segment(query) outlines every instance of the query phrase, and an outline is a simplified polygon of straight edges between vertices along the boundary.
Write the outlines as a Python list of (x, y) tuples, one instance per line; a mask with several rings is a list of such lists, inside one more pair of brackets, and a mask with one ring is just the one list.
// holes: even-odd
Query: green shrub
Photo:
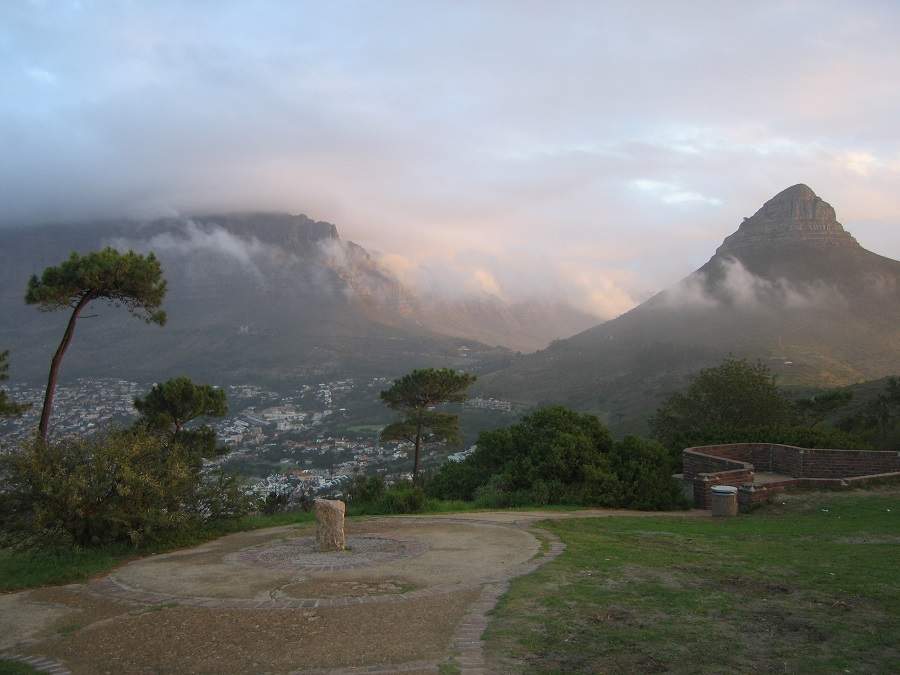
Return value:
[(426, 496), (424, 491), (421, 487), (405, 484), (393, 487), (385, 491), (378, 503), (380, 512), (388, 514), (401, 514), (416, 513), (420, 512), (424, 509), (426, 501)]
[(607, 430), (595, 416), (575, 412), (558, 406), (539, 410), (523, 419), (519, 424), (480, 434), (475, 452), (460, 463), (447, 463), (432, 477), (427, 486), (429, 497), (472, 500), (481, 508), (501, 508), (531, 505), (548, 505), (621, 506), (645, 509), (677, 508), (683, 505), (678, 486), (671, 477), (671, 462), (663, 446), (633, 438), (614, 444)]
[(478, 508), (510, 508), (533, 505), (532, 493), (528, 490), (515, 490), (505, 487), (499, 476), (495, 476), (492, 480), (481, 486), (475, 491), (474, 502)]
[(758, 428), (791, 425), (797, 417), (794, 405), (776, 385), (775, 378), (766, 365), (728, 356), (719, 366), (701, 370), (693, 376), (686, 390), (671, 395), (649, 420), (655, 438), (671, 451), (674, 459), (678, 462), (684, 439), (705, 434), (712, 430), (733, 433)]
[(540, 506), (552, 504), (558, 499), (563, 490), (563, 484), (559, 481), (545, 481), (539, 479), (533, 483), (529, 492), (530, 501), (534, 504)]
[[(827, 425), (825, 421), (850, 402), (853, 393), (845, 390), (821, 392), (810, 398), (792, 401), (777, 387), (774, 376), (765, 365), (728, 357), (719, 366), (702, 370), (697, 373), (686, 390), (671, 395), (649, 420), (654, 437), (666, 447), (673, 461), (673, 469), (680, 470), (683, 450), (689, 447), (724, 443), (757, 442), (779, 443), (814, 448), (869, 449), (872, 445), (863, 429), (844, 424), (844, 430)], [(900, 382), (896, 386), (897, 398), (900, 402)]]
[(356, 474), (352, 480), (347, 492), (347, 500), (354, 513), (362, 515), (398, 514), (415, 513), (423, 511), (426, 505), (426, 494), (423, 488), (407, 482), (396, 484), (390, 488), (386, 487), (383, 476)]
[(262, 503), (260, 509), (263, 514), (270, 515), (287, 510), (289, 502), (289, 495), (285, 494), (280, 494), (274, 491), (268, 493)]
[(672, 464), (668, 451), (658, 442), (647, 440), (628, 435), (623, 441), (616, 443), (610, 454), (610, 463), (613, 471), (618, 478), (620, 493), (619, 503), (641, 510), (665, 510), (674, 506), (685, 508), (689, 506), (678, 484), (672, 477)]
[(228, 475), (221, 471), (215, 474), (199, 481), (194, 494), (193, 511), (196, 517), (207, 522), (233, 520), (241, 518), (255, 510), (254, 500), (241, 487), (241, 483), (238, 476)]
[(365, 474), (357, 473), (353, 477), (347, 490), (347, 501), (351, 504), (374, 504), (381, 500), (385, 492), (385, 481), (383, 476), (375, 475), (366, 476)]
[(0, 499), (0, 526), (6, 538), (21, 545), (37, 544), (46, 541), (89, 546), (115, 542), (128, 542), (137, 545), (214, 518), (238, 517), (246, 511), (247, 501), (240, 493), (234, 480), (221, 476), (206, 483), (200, 473), (202, 462), (195, 449), (182, 445), (168, 436), (154, 434), (140, 428), (115, 430), (90, 438), (47, 443), (36, 440), (20, 450), (0, 458), (0, 471), (4, 484)]
[(511, 492), (505, 484), (502, 476), (495, 474), (485, 483), (479, 486), (475, 489), (473, 497), (476, 504), (479, 508), (506, 508), (512, 506), (513, 498)]
[(474, 498), (475, 491), (484, 480), (483, 474), (475, 464), (465, 461), (461, 462), (447, 461), (440, 469), (429, 477), (425, 484), (426, 494), (430, 497), (453, 500), (470, 500)]
[(29, 664), (4, 658), (0, 658), (0, 675), (28, 675), (37, 674), (42, 672), (33, 667)]
[[(792, 427), (772, 429), (768, 442), (799, 446), (809, 448), (836, 449), (872, 449), (872, 445), (858, 435), (835, 427), (821, 426), (819, 427)], [(754, 437), (759, 438), (761, 434), (757, 433)]]

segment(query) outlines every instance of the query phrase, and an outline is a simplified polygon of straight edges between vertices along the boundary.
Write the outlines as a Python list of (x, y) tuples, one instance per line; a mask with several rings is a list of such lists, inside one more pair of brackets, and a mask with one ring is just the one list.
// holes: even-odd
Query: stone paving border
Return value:
[[(458, 627), (453, 637), (451, 649), (455, 652), (453, 661), (459, 666), (462, 675), (482, 675), (488, 672), (485, 659), (483, 634), (487, 627), (489, 612), (495, 608), (501, 596), (507, 592), (513, 579), (529, 574), (555, 559), (565, 551), (566, 546), (555, 534), (541, 529), (541, 536), (551, 545), (548, 551), (516, 567), (511, 574), (498, 583), (486, 585), (479, 600), (472, 606)], [(515, 525), (524, 530), (530, 529), (519, 525)]]
[(267, 599), (253, 598), (225, 598), (194, 596), (179, 596), (141, 590), (133, 588), (116, 579), (107, 578), (91, 583), (90, 594), (122, 603), (134, 605), (171, 605), (215, 609), (239, 609), (250, 610), (338, 608), (364, 604), (397, 603), (424, 598), (434, 597), (473, 588), (481, 584), (461, 585), (440, 585), (399, 594), (382, 594), (378, 595), (314, 598), (271, 597)]
[(39, 672), (55, 675), (71, 675), (71, 672), (60, 662), (47, 658), (39, 656), (28, 656), (12, 653), (0, 653), (0, 659), (22, 663), (30, 666)]
[(393, 673), (421, 672), (438, 673), (439, 665), (434, 661), (417, 661), (396, 665), (379, 665), (338, 668), (310, 669), (291, 671), (289, 675), (389, 675)]
[[(347, 540), (348, 545), (361, 540), (376, 540), (394, 545), (394, 550), (372, 551), (353, 555), (352, 551), (342, 552), (317, 554), (320, 558), (335, 559), (335, 562), (313, 563), (298, 565), (285, 560), (276, 562), (267, 561), (261, 557), (262, 552), (274, 546), (272, 541), (250, 547), (223, 556), (223, 562), (235, 563), (247, 566), (259, 565), (263, 567), (301, 572), (330, 572), (392, 562), (396, 560), (419, 556), (428, 551), (428, 545), (413, 539), (368, 535), (348, 535)], [(301, 541), (305, 544), (315, 544), (315, 537), (306, 536), (287, 539), (280, 544), (281, 547), (289, 546), (291, 542)], [(345, 561), (340, 561), (340, 557), (345, 557)]]

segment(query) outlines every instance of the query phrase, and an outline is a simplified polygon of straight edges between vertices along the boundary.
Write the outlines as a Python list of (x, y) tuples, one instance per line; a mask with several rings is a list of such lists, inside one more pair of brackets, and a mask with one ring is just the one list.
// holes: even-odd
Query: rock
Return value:
[(316, 499), (314, 508), (317, 526), (316, 531), (316, 538), (318, 549), (323, 552), (336, 551), (343, 551), (345, 547), (344, 525), (345, 507), (344, 502), (337, 500)]
[(727, 237), (716, 253), (721, 254), (733, 254), (749, 248), (759, 247), (770, 248), (774, 246), (802, 243), (808, 246), (812, 244), (821, 246), (859, 248), (858, 242), (843, 227), (837, 220), (833, 207), (819, 197), (807, 185), (799, 184), (782, 191), (769, 200), (750, 218), (745, 218), (737, 232)]

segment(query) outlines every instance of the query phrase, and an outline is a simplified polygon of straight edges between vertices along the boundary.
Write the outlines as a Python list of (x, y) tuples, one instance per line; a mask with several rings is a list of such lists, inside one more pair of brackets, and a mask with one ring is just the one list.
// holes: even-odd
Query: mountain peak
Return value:
[(745, 218), (737, 231), (725, 239), (717, 254), (731, 253), (741, 249), (779, 246), (786, 244), (805, 244), (835, 246), (859, 246), (856, 241), (837, 220), (834, 208), (821, 198), (806, 184), (797, 184), (780, 192), (770, 199), (750, 218)]
[(802, 183), (798, 183), (783, 190), (769, 200), (771, 202), (800, 199), (803, 200), (811, 200), (819, 198), (815, 192), (807, 185)]
[(776, 218), (799, 221), (810, 220), (821, 220), (835, 223), (836, 219), (834, 209), (829, 204), (816, 195), (812, 189), (804, 184), (797, 184), (782, 191), (766, 202), (757, 214), (764, 214), (770, 218)]

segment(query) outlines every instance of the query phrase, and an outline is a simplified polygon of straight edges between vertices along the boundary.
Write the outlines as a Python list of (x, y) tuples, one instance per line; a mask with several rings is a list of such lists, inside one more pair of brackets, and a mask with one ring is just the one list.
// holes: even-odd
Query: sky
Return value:
[(494, 294), (512, 301), (533, 298), (562, 299), (603, 319), (617, 315), (701, 265), (740, 223), (779, 190), (803, 181), (834, 206), (841, 222), (870, 250), (900, 259), (900, 2), (854, 1), (713, 2), (419, 1), (320, 2), (276, 1), (4, 0), (0, 5), (0, 226), (105, 218), (135, 218), (240, 210), (284, 210), (335, 223), (343, 236), (374, 250), (400, 278), (423, 289)]

